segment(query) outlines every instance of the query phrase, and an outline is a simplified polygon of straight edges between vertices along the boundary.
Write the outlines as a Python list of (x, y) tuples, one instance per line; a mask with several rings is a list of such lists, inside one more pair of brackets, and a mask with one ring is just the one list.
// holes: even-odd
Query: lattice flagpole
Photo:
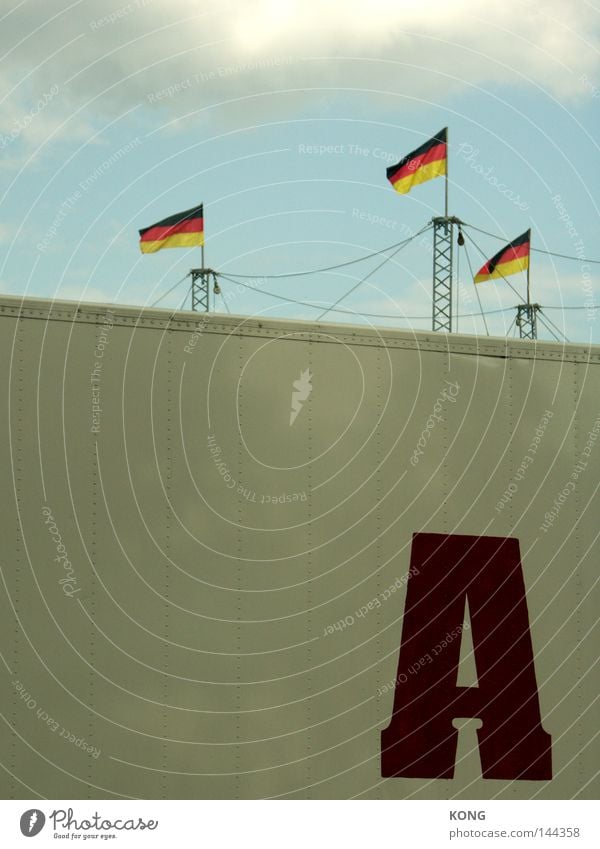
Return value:
[(516, 323), (519, 330), (520, 339), (537, 340), (537, 313), (540, 308), (539, 304), (526, 303), (517, 305), (517, 312)]
[(452, 332), (452, 287), (453, 265), (453, 220), (447, 216), (437, 217), (432, 220), (433, 226), (433, 279), (432, 302), (432, 331), (439, 331)]
[(191, 269), (192, 286), (191, 291), (191, 307), (192, 311), (198, 311), (209, 312), (209, 287), (210, 269), (205, 269), (204, 246), (204, 242), (201, 246), (201, 268)]
[(460, 223), (459, 219), (449, 216), (449, 177), (448, 130), (446, 130), (446, 155), (444, 216), (434, 217), (432, 221), (433, 225), (433, 274), (432, 297), (432, 330), (452, 333), (453, 268), (453, 223)]
[(518, 304), (517, 309), (516, 323), (519, 330), (519, 335), (521, 339), (537, 340), (537, 313), (540, 309), (540, 305), (531, 303), (530, 270), (531, 260), (531, 230), (529, 230), (529, 254), (527, 266), (527, 295), (525, 304)]
[(209, 270), (202, 268), (191, 269), (192, 284), (191, 297), (192, 303), (191, 307), (193, 311), (200, 311), (209, 312)]

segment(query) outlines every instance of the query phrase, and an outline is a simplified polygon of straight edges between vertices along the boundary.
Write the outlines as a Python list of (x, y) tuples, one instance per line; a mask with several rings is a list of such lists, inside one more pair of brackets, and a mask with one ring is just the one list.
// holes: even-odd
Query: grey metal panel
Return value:
[[(593, 738), (597, 724), (594, 629), (597, 615), (597, 488), (600, 450), (596, 447), (552, 524), (543, 531), (544, 517), (572, 474), (598, 418), (599, 352), (596, 348), (353, 327), (146, 310), (4, 298), (0, 299), (3, 489), (9, 497), (2, 518), (1, 636), (5, 685), (2, 690), (3, 797), (305, 797), (555, 798), (596, 796)], [(477, 756), (465, 742), (453, 781), (380, 779), (379, 736), (391, 715), (411, 539), (416, 530), (520, 538), (544, 727), (552, 734), (555, 777), (551, 782), (482, 781)], [(546, 409), (552, 413), (532, 463), (503, 503)], [(313, 387), (290, 427), (293, 382), (308, 368)], [(72, 567), (65, 571), (42, 509), (49, 509)], [(398, 581), (399, 589), (362, 619), (355, 612)], [(459, 386), (432, 426), (430, 416), (448, 386)], [(330, 634), (327, 627), (349, 616), (352, 626)], [(92, 432), (94, 397), (102, 408)]]

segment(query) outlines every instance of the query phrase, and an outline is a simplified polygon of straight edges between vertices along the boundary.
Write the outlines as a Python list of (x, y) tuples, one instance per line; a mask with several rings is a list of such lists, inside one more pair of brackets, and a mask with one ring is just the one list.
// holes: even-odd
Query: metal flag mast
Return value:
[(190, 272), (192, 280), (191, 295), (191, 307), (192, 311), (198, 311), (209, 312), (209, 287), (211, 275), (213, 279), (213, 291), (214, 295), (220, 294), (220, 289), (217, 280), (216, 273), (211, 269), (205, 267), (204, 246), (204, 241), (201, 247), (201, 267), (191, 269)]
[(453, 225), (463, 223), (457, 218), (448, 214), (448, 190), (449, 184), (448, 175), (449, 167), (448, 144), (448, 128), (446, 128), (446, 158), (445, 181), (445, 211), (443, 216), (439, 216), (432, 219), (433, 229), (433, 277), (432, 300), (432, 331), (439, 331), (452, 332), (453, 266)]
[(521, 339), (537, 340), (537, 313), (540, 309), (540, 305), (536, 303), (531, 303), (530, 278), (531, 252), (531, 228), (529, 231), (529, 253), (527, 267), (527, 294), (526, 303), (517, 305), (516, 325), (519, 329), (519, 335)]

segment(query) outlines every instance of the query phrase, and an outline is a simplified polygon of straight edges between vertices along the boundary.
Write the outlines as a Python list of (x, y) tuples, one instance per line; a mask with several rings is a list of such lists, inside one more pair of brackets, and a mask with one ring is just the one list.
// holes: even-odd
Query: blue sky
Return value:
[[(143, 257), (139, 251), (137, 229), (204, 201), (207, 264), (225, 274), (250, 274), (253, 293), (224, 279), (222, 287), (232, 313), (316, 319), (320, 310), (265, 295), (329, 306), (377, 266), (377, 259), (303, 277), (270, 279), (266, 276), (320, 268), (354, 259), (406, 239), (443, 211), (443, 179), (433, 180), (400, 197), (385, 179), (385, 168), (445, 126), (449, 127), (450, 212), (469, 224), (502, 237), (497, 239), (472, 230), (458, 269), (459, 332), (485, 333), (473, 284), (467, 261), (476, 269), (507, 241), (531, 227), (533, 248), (576, 256), (574, 261), (534, 252), (531, 271), (533, 299), (547, 307), (545, 314), (571, 341), (598, 342), (599, 266), (586, 260), (600, 258), (598, 227), (600, 72), (598, 57), (598, 13), (587, 3), (509, 1), (484, 5), (470, 1), (409, 3), (374, 0), (366, 6), (356, 1), (205, 2), (151, 0), (20, 2), (2, 16), (0, 135), (0, 287), (5, 293), (150, 305), (199, 262), (199, 250), (167, 250)], [(431, 328), (431, 234), (402, 250), (339, 305), (357, 314), (328, 313), (327, 320), (369, 322), (397, 327)], [(517, 295), (501, 280), (477, 287), (491, 333), (504, 335), (513, 321)], [(176, 306), (186, 292), (184, 283), (161, 303)], [(526, 276), (517, 275), (510, 282), (523, 295)], [(542, 326), (540, 338), (553, 338)]]

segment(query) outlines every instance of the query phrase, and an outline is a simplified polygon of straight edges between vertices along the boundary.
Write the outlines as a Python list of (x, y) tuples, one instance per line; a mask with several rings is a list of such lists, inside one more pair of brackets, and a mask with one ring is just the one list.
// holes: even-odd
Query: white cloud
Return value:
[[(200, 5), (189, 0), (131, 0), (108, 8), (103, 0), (74, 3), (63, 0), (50, 0), (42, 5), (23, 3), (2, 19), (2, 36), (8, 58), (0, 64), (5, 90), (16, 89), (0, 109), (0, 128), (2, 132), (53, 84), (59, 86), (60, 93), (22, 135), (33, 145), (49, 130), (56, 130), (69, 118), (60, 133), (86, 133), (87, 121), (73, 113), (86, 102), (86, 115), (118, 111), (137, 103), (174, 114), (266, 90), (360, 87), (385, 92), (390, 109), (398, 108), (396, 95), (444, 100), (448, 93), (471, 85), (532, 83), (563, 99), (590, 97), (580, 77), (599, 82), (597, 15), (588, 4), (565, 5), (557, 0), (508, 0), (483, 4), (478, 0), (424, 0), (420, 3), (405, 0), (273, 0), (213, 0)], [(302, 97), (273, 98), (271, 111), (293, 109), (302, 103)], [(255, 100), (250, 104), (238, 100), (234, 113), (266, 108)], [(163, 90), (179, 86), (179, 91), (165, 95)], [(152, 101), (149, 95), (163, 93)]]

